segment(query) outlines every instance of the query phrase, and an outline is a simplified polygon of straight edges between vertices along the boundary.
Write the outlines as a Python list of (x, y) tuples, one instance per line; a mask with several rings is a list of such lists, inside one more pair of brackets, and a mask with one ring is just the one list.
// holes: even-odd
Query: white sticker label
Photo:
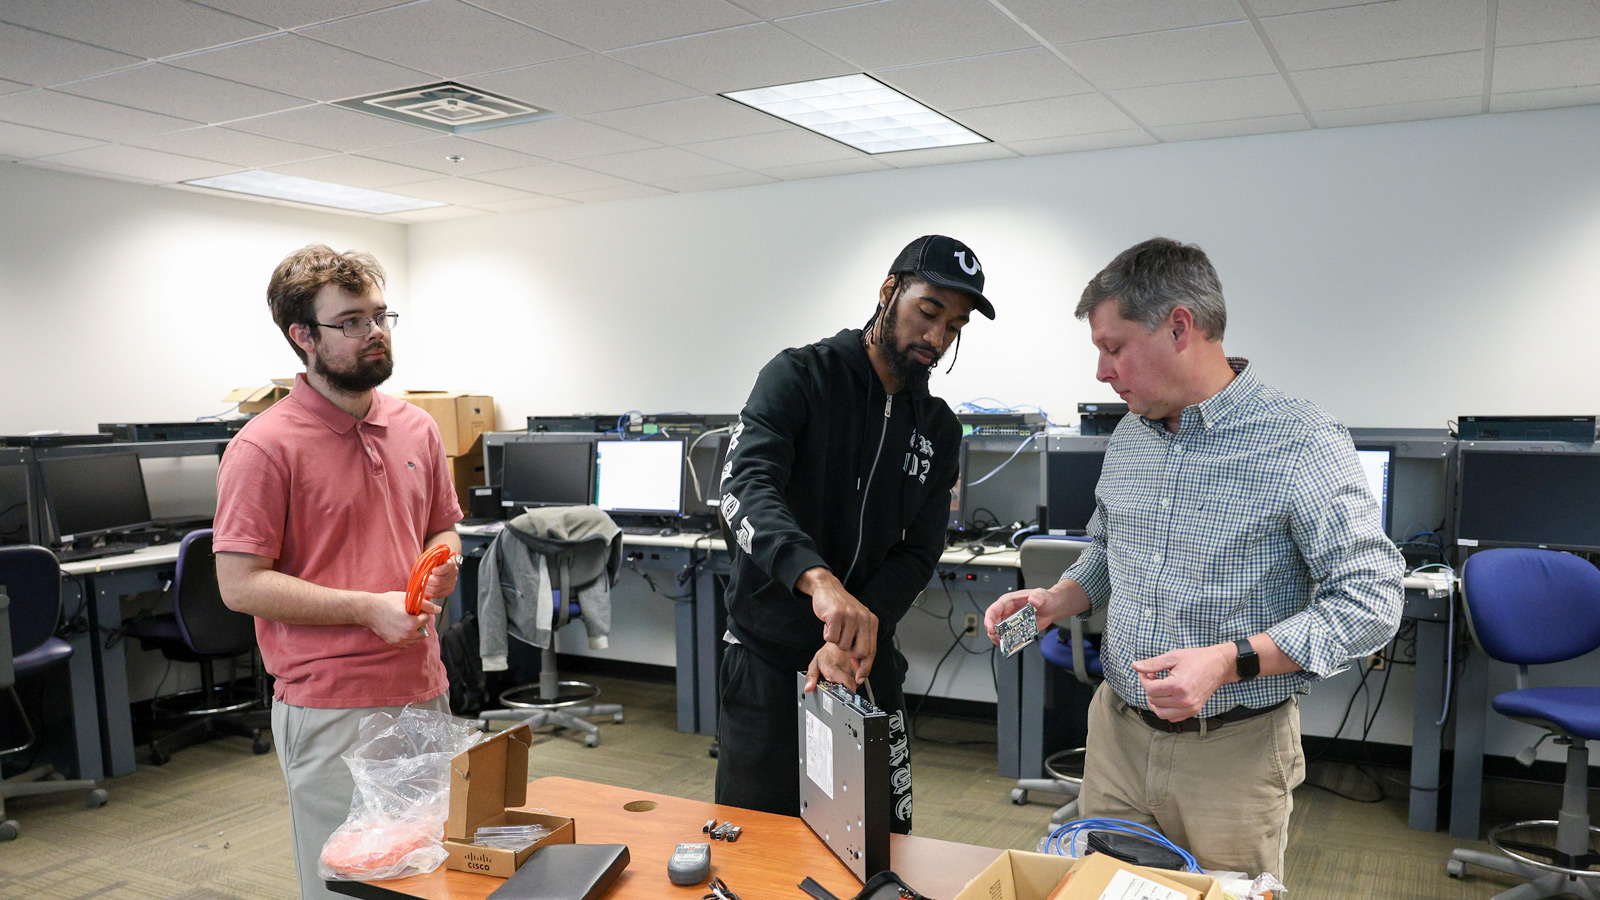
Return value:
[(834, 796), (833, 757), (833, 737), (831, 729), (810, 710), (806, 710), (806, 774), (831, 800)]
[(1098, 900), (1185, 900), (1185, 895), (1181, 892), (1141, 877), (1125, 869), (1116, 872), (1099, 896)]

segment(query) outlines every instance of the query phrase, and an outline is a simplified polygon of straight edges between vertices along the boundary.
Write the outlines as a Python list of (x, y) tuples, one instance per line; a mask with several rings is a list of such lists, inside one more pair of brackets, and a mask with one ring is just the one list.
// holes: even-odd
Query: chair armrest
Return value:
[(1086, 662), (1084, 650), (1084, 628), (1083, 619), (1077, 615), (1069, 618), (1070, 625), (1072, 664), (1074, 677), (1085, 685), (1094, 685), (1094, 680), (1086, 670)]

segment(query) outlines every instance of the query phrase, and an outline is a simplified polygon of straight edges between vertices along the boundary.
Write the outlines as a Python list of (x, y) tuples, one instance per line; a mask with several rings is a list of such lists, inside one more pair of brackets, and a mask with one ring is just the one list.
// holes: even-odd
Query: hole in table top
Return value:
[(656, 809), (658, 805), (655, 801), (639, 800), (624, 804), (623, 809), (630, 812), (647, 812)]

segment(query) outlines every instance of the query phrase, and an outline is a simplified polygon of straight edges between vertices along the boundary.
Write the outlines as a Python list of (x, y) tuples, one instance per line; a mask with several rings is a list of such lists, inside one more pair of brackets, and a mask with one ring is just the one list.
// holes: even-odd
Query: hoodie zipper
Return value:
[(857, 540), (851, 564), (842, 583), (848, 583), (858, 561), (864, 538), (864, 520), (867, 501), (878, 464), (886, 438), (888, 425), (892, 412), (893, 395), (886, 395), (882, 427), (878, 444), (862, 495), (860, 512), (858, 520)]

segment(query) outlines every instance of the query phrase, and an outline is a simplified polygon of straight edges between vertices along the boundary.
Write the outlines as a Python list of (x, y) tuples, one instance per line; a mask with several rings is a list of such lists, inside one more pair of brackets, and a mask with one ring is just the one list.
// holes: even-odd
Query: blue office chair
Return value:
[(215, 681), (214, 662), (253, 653), (256, 644), (254, 618), (230, 609), (223, 602), (217, 580), (211, 528), (189, 532), (180, 543), (171, 600), (174, 612), (125, 621), (122, 632), (138, 640), (142, 648), (160, 651), (168, 660), (199, 663), (202, 684), (198, 693), (186, 692), (153, 701), (154, 711), (182, 716), (186, 724), (150, 741), (152, 765), (165, 765), (173, 750), (221, 735), (238, 735), (252, 738), (252, 752), (262, 755), (271, 749), (271, 740), (263, 735), (259, 697), (240, 697), (231, 683), (219, 687)]
[[(1564, 894), (1585, 898), (1600, 898), (1600, 854), (1593, 852), (1588, 804), (1588, 740), (1600, 738), (1600, 687), (1526, 687), (1528, 666), (1572, 659), (1600, 648), (1600, 569), (1580, 557), (1556, 551), (1529, 549), (1491, 549), (1472, 555), (1463, 566), (1462, 585), (1469, 626), (1476, 642), (1490, 658), (1519, 666), (1518, 689), (1495, 696), (1492, 707), (1501, 714), (1551, 731), (1556, 743), (1568, 745), (1563, 801), (1557, 820), (1533, 820), (1497, 826), (1490, 831), (1488, 841), (1502, 855), (1467, 849), (1454, 849), (1446, 871), (1452, 877), (1462, 877), (1466, 863), (1529, 879), (1525, 883), (1496, 895), (1495, 900), (1532, 900)], [(1546, 833), (1554, 830), (1554, 846), (1513, 839), (1512, 833)]]
[[(58, 561), (46, 548), (31, 546), (0, 547), (0, 686), (11, 699), (26, 737), (21, 744), (0, 748), (0, 757), (28, 751), (37, 739), (15, 687), (17, 679), (36, 675), (51, 667), (68, 662), (74, 650), (66, 641), (54, 636), (61, 610), (61, 576)], [(94, 809), (108, 802), (108, 794), (92, 780), (61, 780), (49, 765), (41, 765), (0, 781), (0, 841), (12, 841), (20, 834), (20, 823), (5, 817), (5, 800), (17, 797), (87, 790), (86, 806)]]

